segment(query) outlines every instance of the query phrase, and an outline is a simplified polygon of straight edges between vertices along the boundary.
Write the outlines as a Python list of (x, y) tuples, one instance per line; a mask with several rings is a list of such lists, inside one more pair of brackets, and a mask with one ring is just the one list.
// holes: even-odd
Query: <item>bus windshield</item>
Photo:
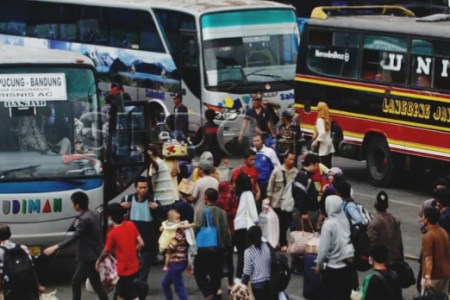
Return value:
[(295, 13), (291, 10), (257, 10), (253, 11), (226, 12), (204, 15), (201, 22), (202, 30), (205, 69), (206, 75), (206, 84), (208, 89), (227, 91), (232, 87), (264, 82), (287, 81), (292, 81), (295, 74), (296, 56), (298, 49), (298, 29), (295, 25)]
[(101, 133), (96, 129), (99, 122), (97, 111), (97, 102), (94, 75), (92, 70), (84, 68), (52, 67), (39, 67), (27, 65), (22, 67), (10, 67), (0, 68), (0, 135), (0, 180), (54, 178), (94, 175), (101, 173), (101, 164), (99, 158), (99, 154), (102, 142)]

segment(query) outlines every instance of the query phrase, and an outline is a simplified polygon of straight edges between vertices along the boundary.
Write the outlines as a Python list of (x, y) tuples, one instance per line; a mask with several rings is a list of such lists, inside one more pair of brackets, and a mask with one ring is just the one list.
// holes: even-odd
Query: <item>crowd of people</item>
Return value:
[[(292, 114), (286, 112), (281, 115), (281, 123), (276, 129), (269, 114), (260, 104), (261, 98), (257, 97), (240, 137), (242, 141), (247, 129), (251, 131), (251, 145), (245, 151), (241, 165), (232, 169), (223, 153), (216, 154), (220, 149), (207, 144), (216, 142), (207, 135), (215, 135), (211, 111), (206, 111), (207, 123), (200, 138), (208, 141), (197, 165), (191, 173), (182, 172), (176, 160), (161, 156), (164, 145), (152, 144), (148, 146), (148, 175), (137, 178), (134, 185), (136, 192), (125, 196), (120, 203), (112, 203), (106, 209), (109, 227), (105, 243), (102, 242), (100, 216), (89, 208), (89, 199), (84, 192), (76, 192), (71, 197), (74, 209), (81, 214), (74, 221), (74, 234), (63, 241), (44, 250), (46, 256), (77, 242), (77, 267), (72, 279), (72, 299), (81, 299), (81, 288), (87, 278), (100, 299), (109, 299), (98, 272), (103, 261), (113, 253), (117, 261), (118, 281), (115, 286), (115, 298), (120, 299), (145, 299), (149, 289), (147, 283), (151, 265), (160, 260), (166, 273), (160, 284), (166, 299), (173, 299), (172, 286), (179, 299), (188, 299), (183, 277), (185, 272), (194, 276), (200, 294), (203, 299), (248, 299), (250, 289), (255, 300), (287, 299), (287, 294), (274, 288), (272, 271), (276, 254), (289, 255), (289, 233), (300, 230), (320, 233), (314, 268), (319, 284), (315, 286), (317, 299), (330, 300), (350, 300), (352, 290), (359, 290), (363, 299), (402, 299), (402, 289), (412, 284), (408, 265), (405, 261), (400, 220), (388, 212), (389, 198), (385, 192), (379, 192), (374, 202), (375, 216), (365, 215), (364, 208), (353, 199), (354, 192), (341, 169), (332, 165), (331, 119), (326, 103), (319, 104), (316, 130), (310, 147), (317, 153), (299, 151), (297, 142), (302, 137), (292, 120)], [(432, 199), (427, 200), (419, 213), (423, 235), (420, 271), (417, 282), (421, 295), (432, 289), (436, 292), (447, 293), (449, 288), (450, 260), (449, 244), (450, 222), (450, 191), (448, 182), (443, 178), (436, 181)], [(373, 270), (359, 283), (360, 260), (365, 253), (368, 257), (366, 263)], [(290, 259), (292, 272), (303, 272), (304, 261), (301, 254)], [(1, 225), (0, 230), (0, 262), (4, 254), (3, 246), (8, 245), (10, 235)], [(283, 145), (272, 145), (268, 136), (277, 136), (285, 141)], [(227, 277), (227, 291), (222, 290), (222, 277)], [(366, 245), (360, 246), (361, 236), (367, 237)], [(37, 281), (33, 284), (38, 290), (42, 289)], [(20, 299), (37, 299), (34, 293), (29, 297)], [(296, 162), (299, 157), (301, 167), (297, 168)], [(282, 146), (283, 152), (275, 150)]]

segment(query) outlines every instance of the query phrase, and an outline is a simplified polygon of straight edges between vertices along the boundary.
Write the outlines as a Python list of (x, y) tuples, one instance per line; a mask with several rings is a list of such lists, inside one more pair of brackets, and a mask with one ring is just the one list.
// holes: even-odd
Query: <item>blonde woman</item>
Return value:
[(311, 146), (312, 151), (317, 151), (320, 158), (322, 164), (329, 168), (333, 167), (332, 166), (332, 155), (335, 151), (332, 140), (331, 133), (331, 119), (328, 105), (324, 102), (319, 102), (317, 106), (317, 112), (318, 112), (315, 129)]

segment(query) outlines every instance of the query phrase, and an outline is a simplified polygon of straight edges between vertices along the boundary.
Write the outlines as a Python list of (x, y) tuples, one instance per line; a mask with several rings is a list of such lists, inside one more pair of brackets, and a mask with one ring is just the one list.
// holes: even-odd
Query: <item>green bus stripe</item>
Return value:
[(219, 27), (242, 26), (260, 25), (267, 24), (272, 24), (295, 23), (296, 21), (294, 11), (285, 9), (287, 10), (264, 10), (242, 11), (226, 12), (207, 14), (202, 17), (202, 29)]

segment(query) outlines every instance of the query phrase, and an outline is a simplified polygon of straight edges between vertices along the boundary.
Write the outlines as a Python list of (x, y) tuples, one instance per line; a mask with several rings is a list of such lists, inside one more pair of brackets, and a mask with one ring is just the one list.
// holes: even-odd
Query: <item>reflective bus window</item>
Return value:
[(163, 46), (152, 17), (149, 12), (135, 10), (123, 9), (111, 9), (111, 46), (115, 47), (130, 48), (140, 50), (148, 50), (158, 52), (164, 52)]
[(180, 67), (181, 49), (181, 31), (195, 31), (195, 20), (192, 15), (176, 11), (164, 10), (156, 9), (158, 10), (154, 10), (157, 20), (159, 24), (165, 40), (168, 45), (170, 53), (172, 54), (176, 65)]
[(356, 78), (358, 73), (357, 71), (358, 61), (358, 35), (353, 33), (342, 32), (309, 31), (308, 67), (313, 71), (321, 74), (351, 78)]
[(364, 35), (363, 54), (362, 79), (374, 81), (391, 82), (393, 83), (404, 84), (406, 75), (406, 62), (407, 40), (405, 39), (395, 37), (372, 35)]
[(108, 11), (106, 8), (86, 6), (81, 7), (80, 15), (80, 19), (78, 23), (80, 41), (84, 43), (89, 43), (103, 45), (109, 45)]
[(413, 39), (411, 50), (412, 54), (411, 67), (411, 85), (422, 87), (430, 87), (449, 90), (450, 88), (449, 72), (450, 66), (450, 50), (447, 43), (440, 41), (434, 41), (418, 39)]

